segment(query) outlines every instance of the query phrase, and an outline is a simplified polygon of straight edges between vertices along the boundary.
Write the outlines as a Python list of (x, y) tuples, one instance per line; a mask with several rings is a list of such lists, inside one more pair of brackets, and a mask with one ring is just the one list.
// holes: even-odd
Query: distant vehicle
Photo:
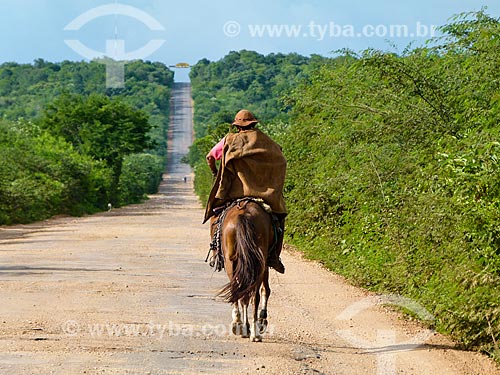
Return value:
[(169, 67), (176, 68), (189, 68), (190, 66), (190, 64), (189, 63), (181, 62), (179, 63), (178, 63), (174, 65), (170, 65)]

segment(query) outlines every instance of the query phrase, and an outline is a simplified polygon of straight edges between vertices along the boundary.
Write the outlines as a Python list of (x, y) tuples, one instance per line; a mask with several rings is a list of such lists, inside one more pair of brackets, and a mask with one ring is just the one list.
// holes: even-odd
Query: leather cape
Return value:
[(238, 133), (231, 133), (226, 136), (221, 163), (216, 180), (210, 193), (205, 212), (204, 223), (214, 214), (213, 209), (235, 199), (246, 197), (261, 198), (269, 205), (274, 213), (281, 214), (287, 214), (283, 193), (286, 171), (286, 160), (279, 145), (268, 136), (256, 128), (247, 130), (242, 130)]

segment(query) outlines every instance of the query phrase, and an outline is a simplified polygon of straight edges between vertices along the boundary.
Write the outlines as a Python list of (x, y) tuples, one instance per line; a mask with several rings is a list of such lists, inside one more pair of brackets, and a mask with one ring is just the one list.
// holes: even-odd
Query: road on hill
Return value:
[(405, 319), (389, 305), (405, 306), (419, 315), (432, 320), (423, 308), (397, 296), (374, 296), (345, 282), (342, 278), (327, 271), (318, 264), (304, 260), (298, 253), (289, 248), (283, 256), (287, 270), (284, 276), (271, 271), (272, 293), (269, 304), (269, 331), (260, 344), (230, 334), (231, 309), (229, 305), (215, 298), (216, 291), (227, 281), (224, 273), (214, 273), (204, 261), (209, 245), (208, 227), (202, 224), (203, 209), (193, 192), (191, 168), (180, 162), (192, 141), (192, 108), (189, 83), (177, 83), (173, 91), (169, 148), (169, 164), (158, 194), (151, 196), (147, 202), (81, 218), (61, 217), (38, 223), (0, 228), (0, 374), (61, 374), (281, 374), (402, 374), (455, 375), (459, 374), (492, 375), (500, 373), (493, 363), (482, 355), (460, 351), (449, 340)]

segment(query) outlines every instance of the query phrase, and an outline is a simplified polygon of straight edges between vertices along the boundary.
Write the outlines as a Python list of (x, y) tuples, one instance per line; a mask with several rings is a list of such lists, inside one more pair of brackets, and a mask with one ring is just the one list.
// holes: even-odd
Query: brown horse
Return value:
[[(240, 201), (228, 209), (221, 230), (221, 242), (224, 258), (224, 266), (230, 281), (218, 294), (233, 305), (232, 320), (232, 330), (233, 334), (248, 338), (255, 342), (262, 341), (262, 334), (267, 330), (267, 305), (270, 294), (269, 280), (269, 270), (266, 262), (269, 250), (274, 241), (274, 234), (271, 215), (265, 211), (262, 205), (251, 199)], [(253, 300), (253, 312), (250, 324), (248, 317), (248, 306)], [(262, 294), (262, 308), (259, 315), (258, 313)]]

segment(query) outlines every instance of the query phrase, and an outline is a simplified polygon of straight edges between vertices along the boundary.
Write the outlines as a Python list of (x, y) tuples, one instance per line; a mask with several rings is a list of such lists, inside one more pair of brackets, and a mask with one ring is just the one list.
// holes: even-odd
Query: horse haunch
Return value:
[[(224, 258), (224, 267), (229, 278), (229, 282), (218, 294), (233, 305), (232, 322), (233, 333), (249, 338), (255, 342), (260, 342), (268, 324), (267, 317), (267, 303), (270, 295), (269, 280), (269, 271), (267, 265), (267, 259), (269, 248), (274, 240), (274, 233), (271, 216), (265, 210), (261, 204), (252, 198), (237, 201), (225, 211), (225, 217), (221, 225), (221, 242)], [(250, 320), (248, 309), (251, 299), (253, 303), (253, 311)], [(261, 298), (262, 296), (262, 308), (259, 312)]]
[(247, 202), (242, 207), (238, 206), (233, 207), (226, 217), (222, 233), (225, 267), (230, 280), (218, 294), (228, 302), (235, 303), (242, 299), (245, 304), (253, 297), (257, 289), (261, 284), (267, 267), (266, 260), (269, 245), (272, 241), (271, 221), (269, 216), (257, 203)]

